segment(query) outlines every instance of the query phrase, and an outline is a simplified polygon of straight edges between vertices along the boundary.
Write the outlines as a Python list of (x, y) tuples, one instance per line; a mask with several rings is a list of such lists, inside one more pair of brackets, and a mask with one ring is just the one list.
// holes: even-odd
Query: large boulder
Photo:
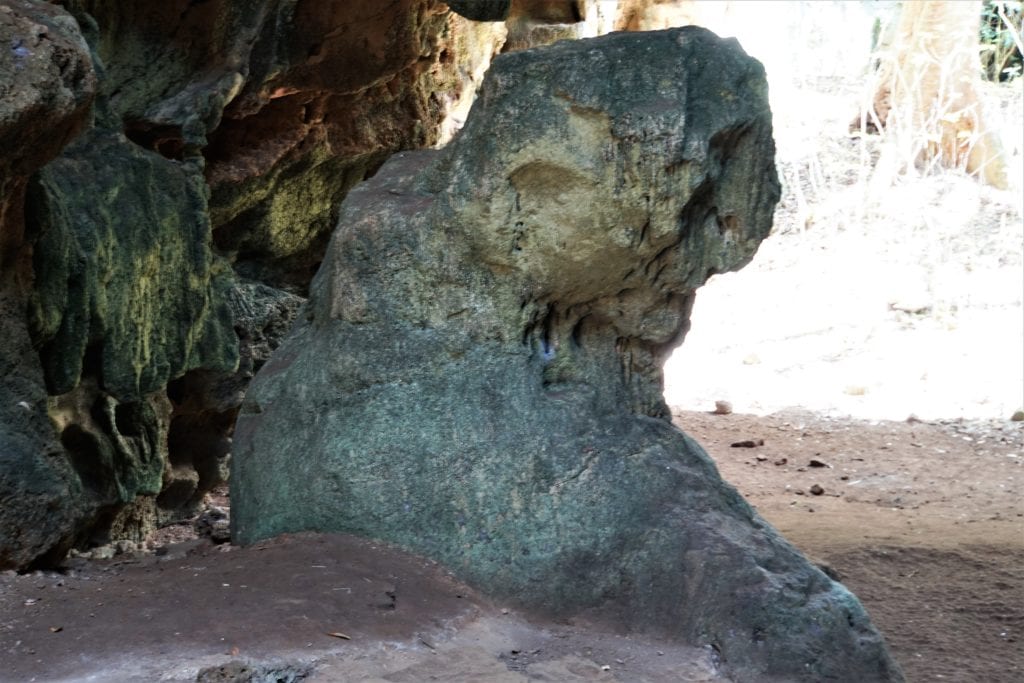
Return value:
[(463, 131), (444, 151), (401, 153), (349, 195), (299, 324), (253, 380), (237, 422), (231, 487), (233, 536), (242, 543), (297, 530), (344, 531), (387, 540), (439, 560), (482, 589), (530, 608), (563, 615), (586, 612), (713, 647), (737, 681), (897, 681), (902, 677), (859, 602), (780, 537), (720, 477), (703, 449), (671, 424), (661, 393), (662, 361), (684, 335), (695, 289), (711, 275), (746, 264), (767, 232), (779, 193), (764, 71), (737, 46), (699, 28), (644, 34), (621, 34), (504, 55), (495, 61)]

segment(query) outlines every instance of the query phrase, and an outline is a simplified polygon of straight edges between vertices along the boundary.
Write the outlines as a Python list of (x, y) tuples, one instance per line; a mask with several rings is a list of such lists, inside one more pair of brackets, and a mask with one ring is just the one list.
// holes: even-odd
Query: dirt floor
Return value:
[[(878, 139), (850, 137), (848, 129), (861, 90), (860, 62), (833, 65), (824, 59), (853, 54), (863, 35), (830, 29), (858, 18), (849, 16), (785, 42), (759, 24), (741, 42), (769, 68), (783, 193), (772, 235), (743, 272), (716, 277), (698, 295), (690, 336), (666, 368), (666, 395), (679, 425), (706, 447), (727, 479), (792, 542), (859, 595), (912, 682), (1019, 683), (1024, 675), (1024, 423), (1007, 419), (1024, 405), (1024, 227), (1022, 198), (1024, 96), (1021, 83), (991, 88), (990, 108), (1003, 122), (1012, 183), (1009, 192), (987, 188), (957, 173), (880, 182), (873, 165), (880, 153)], [(540, 622), (486, 601), (432, 564), (363, 540), (302, 534), (244, 549), (197, 538), (194, 524), (164, 528), (147, 549), (103, 559), (73, 558), (62, 573), (0, 574), (0, 681), (408, 681), (720, 681), (712, 652), (614, 633), (592, 624)], [(808, 37), (821, 39), (818, 56), (763, 54), (757, 50), (804, 46)], [(801, 13), (767, 13), (813, 23), (832, 3), (800, 3)], [(715, 399), (730, 400), (738, 414), (710, 415)], [(840, 3), (832, 9), (854, 15), (859, 3)]]
[[(876, 163), (889, 144), (877, 136), (850, 136), (848, 124), (864, 86), (855, 65), (832, 60), (857, 51), (830, 49), (808, 58), (806, 41), (791, 42), (792, 54), (759, 54), (752, 39), (753, 53), (766, 62), (772, 90), (783, 197), (776, 211), (773, 231), (749, 266), (739, 272), (715, 276), (697, 295), (690, 334), (666, 365), (666, 398), (678, 411), (676, 420), (711, 452), (724, 476), (801, 550), (832, 568), (863, 601), (912, 681), (950, 680), (974, 682), (1024, 681), (1024, 423), (1009, 420), (1024, 404), (1024, 83), (984, 84), (985, 110), (1002, 138), (1011, 180), (1009, 190), (987, 187), (958, 172), (882, 174)], [(803, 19), (838, 9), (828, 3), (803, 3)], [(739, 415), (708, 415), (716, 400), (728, 400)], [(732, 448), (734, 442), (763, 440), (761, 447)], [(853, 2), (840, 8), (857, 14)]]
[[(244, 548), (197, 538), (191, 525), (166, 528), (146, 552), (127, 552), (105, 560), (72, 558), (65, 571), (0, 575), (0, 681), (231, 681), (721, 681), (712, 653), (646, 637), (631, 636), (582, 622), (546, 623), (490, 603), (450, 577), (442, 567), (372, 542), (342, 536), (296, 535)], [(861, 422), (795, 412), (765, 416), (679, 412), (675, 421), (707, 447), (725, 477), (798, 547), (857, 593), (887, 638), (909, 681), (1014, 682), (1024, 679), (1024, 510), (1020, 485), (1024, 477), (1024, 424), (1007, 421)]]
[(489, 602), (449, 576), (443, 567), (373, 542), (341, 535), (299, 534), (243, 548), (196, 539), (160, 546), (157, 552), (127, 554), (106, 560), (73, 560), (65, 571), (0, 575), (0, 680), (20, 683), (30, 681), (202, 681), (206, 683), (382, 681), (402, 682), (447, 681), (512, 683), (518, 681), (720, 681), (712, 652), (647, 637), (637, 638), (580, 622), (538, 622)]
[[(1008, 421), (886, 422), (831, 419), (804, 412), (781, 413), (763, 417), (680, 412), (675, 422), (701, 442), (718, 463), (721, 474), (793, 543), (815, 561), (830, 568), (862, 600), (911, 681), (1019, 682), (1024, 676), (1024, 423)], [(763, 441), (763, 446), (735, 447), (731, 444)]]

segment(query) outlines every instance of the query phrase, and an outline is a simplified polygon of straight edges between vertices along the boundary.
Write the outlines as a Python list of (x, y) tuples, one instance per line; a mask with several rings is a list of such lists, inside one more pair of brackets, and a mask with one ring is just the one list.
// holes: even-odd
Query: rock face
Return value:
[[(163, 389), (169, 380), (197, 367), (232, 370), (237, 362), (237, 345), (227, 304), (217, 290), (226, 288), (227, 264), (219, 265), (210, 249), (210, 231), (202, 176), (198, 168), (168, 160), (130, 143), (120, 135), (97, 128), (84, 135), (36, 176), (30, 195), (28, 221), (40, 232), (35, 242), (35, 338), (43, 341), (41, 356), (48, 384), (53, 394), (64, 394), (77, 387), (84, 371), (99, 372), (105, 391), (122, 402)], [(99, 367), (84, 368), (91, 361)]]
[[(446, 5), (430, 0), (402, 0), (381, 11), (377, 4), (335, 0), (328, 2), (265, 2), (267, 16), (257, 30), (245, 59), (249, 73), (244, 85), (227, 107), (204, 152), (208, 164), (206, 175), (211, 187), (211, 213), (218, 249), (232, 255), (241, 274), (275, 285), (304, 289), (315, 271), (337, 216), (337, 206), (350, 188), (377, 169), (394, 151), (437, 144), (448, 109), (464, 95), (471, 100), (472, 90), (464, 93), (463, 75), (488, 62), (503, 34), (448, 13)], [(476, 50), (467, 50), (467, 43), (479, 43)]]
[(151, 1), (68, 0), (59, 6), (36, 0), (9, 0), (0, 5), (0, 135), (5, 155), (0, 161), (0, 338), (10, 352), (0, 363), (0, 568), (59, 560), (68, 547), (142, 538), (157, 522), (191, 514), (206, 491), (226, 476), (232, 426), (247, 382), (286, 329), (321, 257), (344, 194), (397, 150), (434, 145), (448, 135), (505, 33), (503, 25), (477, 24), (454, 14), (436, 0), (400, 0), (382, 11), (373, 4), (345, 0)]
[(706, 453), (670, 423), (661, 394), (661, 362), (684, 335), (694, 291), (709, 275), (744, 265), (767, 233), (779, 194), (763, 69), (731, 42), (698, 28), (645, 34), (621, 34), (504, 55), (491, 68), (465, 128), (444, 151), (399, 154), (349, 196), (300, 322), (253, 381), (238, 420), (231, 485), (233, 535), (246, 544), (281, 532), (309, 529), (350, 532), (388, 540), (442, 561), (480, 588), (528, 607), (564, 615), (586, 611), (716, 648), (736, 681), (897, 681), (901, 676), (856, 598), (806, 561), (721, 480)]
[(54, 157), (84, 124), (96, 89), (96, 80), (85, 42), (74, 20), (63, 9), (47, 4), (10, 0), (0, 7), (0, 146), (0, 283), (0, 417), (0, 567), (24, 565), (70, 537), (83, 511), (76, 498), (80, 484), (55, 435), (48, 419), (44, 379), (31, 342), (25, 312), (32, 283), (31, 252), (25, 242), (24, 197), (29, 176)]
[(10, 273), (18, 259), (24, 228), (21, 212), (25, 182), (30, 175), (57, 155), (82, 127), (95, 93), (96, 81), (86, 44), (73, 18), (60, 8), (27, 0), (11, 0), (0, 7), (0, 34), (5, 46), (0, 57), (0, 143), (5, 151), (0, 164), (0, 265), (5, 273)]

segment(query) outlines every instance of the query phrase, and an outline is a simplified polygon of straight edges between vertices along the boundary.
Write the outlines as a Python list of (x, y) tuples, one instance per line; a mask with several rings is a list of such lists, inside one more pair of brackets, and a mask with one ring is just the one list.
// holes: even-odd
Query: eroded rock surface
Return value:
[(779, 194), (763, 69), (736, 45), (699, 28), (644, 34), (622, 34), (509, 54), (495, 61), (464, 130), (444, 151), (399, 154), (349, 196), (300, 322), (250, 386), (237, 426), (231, 487), (233, 536), (246, 543), (283, 532), (309, 529), (342, 531), (389, 540), (443, 562), (480, 588), (529, 607), (562, 616), (586, 612), (715, 648), (737, 681), (894, 681), (902, 678), (858, 601), (784, 542), (721, 478), (702, 448), (670, 424), (661, 394), (661, 362), (684, 335), (694, 291), (712, 274), (744, 265), (767, 233)]
[(21, 213), (25, 182), (30, 175), (57, 155), (82, 127), (96, 90), (96, 80), (86, 44), (74, 19), (58, 7), (29, 0), (8, 0), (0, 9), (0, 37), (4, 47), (0, 55), (0, 146), (4, 151), (0, 164), (0, 269), (9, 274), (17, 261), (24, 235), (23, 217)]
[(284, 332), (324, 250), (341, 198), (396, 150), (433, 145), (450, 136), (504, 34), (504, 24), (477, 23), (456, 15), (437, 0), (402, 0), (382, 8), (372, 3), (303, 0), (126, 2), (69, 0), (60, 6), (36, 0), (11, 0), (0, 5), (0, 139), (6, 154), (0, 161), (0, 292), (1, 338), (11, 353), (2, 360), (0, 433), (16, 452), (0, 463), (4, 526), (0, 531), (0, 567), (59, 560), (69, 546), (142, 539), (158, 522), (193, 514), (204, 493), (226, 476), (232, 426), (246, 383)]
[(0, 159), (0, 353), (0, 567), (22, 566), (68, 539), (83, 511), (78, 498), (79, 482), (65, 457), (48, 419), (43, 375), (32, 345), (25, 313), (32, 281), (31, 252), (25, 244), (24, 197), (28, 177), (56, 155), (86, 121), (89, 106), (95, 94), (96, 82), (87, 46), (73, 18), (60, 8), (48, 4), (11, 0), (0, 6)]

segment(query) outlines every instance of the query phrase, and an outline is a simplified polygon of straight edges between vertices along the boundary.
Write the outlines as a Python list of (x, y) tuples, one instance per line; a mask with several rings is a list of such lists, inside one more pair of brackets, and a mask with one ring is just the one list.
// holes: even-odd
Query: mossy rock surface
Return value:
[(189, 164), (172, 161), (132, 144), (119, 135), (95, 128), (39, 173), (31, 190), (30, 208), (38, 234), (35, 250), (36, 293), (33, 320), (50, 394), (62, 394), (76, 387), (85, 366), (100, 378), (103, 389), (120, 400), (132, 400), (159, 389), (188, 370), (200, 367), (229, 370), (237, 363), (237, 342), (222, 291), (230, 283), (229, 270), (213, 257), (204, 185), (199, 169)]
[(237, 423), (231, 487), (233, 535), (243, 543), (298, 530), (342, 531), (382, 539), (437, 559), (487, 593), (563, 617), (587, 612), (717, 649), (736, 681), (900, 681), (900, 672), (857, 599), (807, 561), (725, 484), (701, 447), (671, 424), (662, 395), (662, 362), (684, 336), (695, 291), (711, 274), (744, 266), (768, 232), (779, 193), (764, 71), (733, 42), (694, 27), (646, 34), (619, 34), (514, 53), (496, 59), (462, 133), (443, 151), (397, 154), (371, 179), (350, 193), (298, 324), (252, 382)]

